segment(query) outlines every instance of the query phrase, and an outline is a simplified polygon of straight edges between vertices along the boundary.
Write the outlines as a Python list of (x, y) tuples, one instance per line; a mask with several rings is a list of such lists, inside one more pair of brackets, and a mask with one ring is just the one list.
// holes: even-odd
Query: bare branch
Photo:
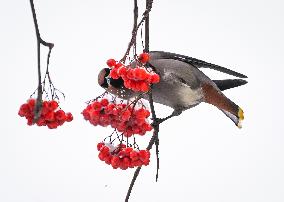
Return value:
[[(138, 11), (137, 0), (134, 0), (134, 23), (132, 32), (132, 36), (127, 48), (127, 50), (125, 54), (121, 60), (123, 62), (125, 62), (126, 59), (130, 51), (130, 50), (136, 42), (137, 33), (140, 27), (147, 18), (148, 17), (150, 12), (152, 8), (153, 0), (146, 0), (146, 8), (144, 12), (143, 11), (143, 16), (139, 23), (137, 25), (138, 15)], [(146, 42), (145, 43), (146, 45)]]
[(47, 62), (47, 67), (49, 63), (49, 59), (51, 51), (51, 50), (54, 46), (54, 44), (45, 41), (41, 38), (38, 24), (36, 14), (34, 5), (33, 0), (30, 0), (31, 9), (36, 33), (37, 43), (37, 60), (38, 66), (37, 64), (38, 77), (38, 81), (37, 96), (36, 103), (34, 111), (34, 117), (33, 122), (36, 122), (40, 116), (41, 112), (42, 104), (42, 100), (43, 88), (41, 80), (41, 75), (40, 56), (40, 46), (41, 44), (49, 48), (49, 52)]
[[(129, 187), (125, 200), (125, 202), (128, 202), (131, 194), (131, 192), (134, 186), (136, 180), (139, 174), (142, 167), (138, 167), (135, 171)], [(152, 150), (151, 149), (154, 144), (156, 140), (156, 138), (159, 132), (159, 124), (161, 123), (158, 123), (158, 124), (154, 126), (154, 130), (153, 135), (146, 149), (148, 150)]]

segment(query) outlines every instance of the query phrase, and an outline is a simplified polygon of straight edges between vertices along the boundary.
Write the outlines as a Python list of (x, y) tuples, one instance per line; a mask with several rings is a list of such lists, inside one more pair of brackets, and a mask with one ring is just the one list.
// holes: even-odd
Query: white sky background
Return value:
[[(280, 202), (284, 201), (284, 169), (283, 156), (284, 152), (283, 121), (283, 70), (284, 24), (283, 1), (279, 0), (264, 1), (248, 0), (231, 1), (223, 0), (154, 1), (150, 22), (150, 49), (174, 52), (194, 57), (229, 68), (248, 75), (249, 85), (226, 91), (225, 94), (245, 110), (243, 129), (239, 130), (226, 116), (213, 106), (202, 104), (161, 125), (160, 138), (160, 155), (161, 165), (159, 182), (155, 183), (155, 159), (153, 154), (150, 166), (143, 168), (131, 195), (131, 202), (183, 201), (206, 202)], [(0, 163), (0, 202), (66, 202), (123, 201), (134, 171), (134, 168), (126, 171), (114, 170), (97, 158), (96, 144), (113, 130), (109, 128), (94, 127), (84, 121), (80, 113), (85, 106), (84, 102), (104, 92), (97, 84), (97, 71), (106, 66), (105, 61), (110, 58), (121, 59), (129, 42), (132, 25), (132, 0), (83, 1), (63, 0), (35, 1), (42, 38), (47, 41), (55, 43), (50, 66), (51, 76), (56, 86), (66, 94), (66, 100), (62, 105), (63, 109), (74, 113), (74, 121), (54, 130), (36, 126), (28, 127), (24, 119), (17, 115), (19, 106), (26, 101), (37, 85), (36, 58), (36, 41), (29, 1), (17, 0), (8, 1), (0, 0), (0, 66), (1, 70)], [(169, 109), (158, 105), (157, 110), (161, 116), (171, 113)], [(206, 71), (214, 78), (231, 78), (224, 74), (216, 74), (211, 71)], [(150, 137), (150, 133), (139, 141), (141, 146), (146, 145)], [(42, 48), (44, 61), (48, 49)]]

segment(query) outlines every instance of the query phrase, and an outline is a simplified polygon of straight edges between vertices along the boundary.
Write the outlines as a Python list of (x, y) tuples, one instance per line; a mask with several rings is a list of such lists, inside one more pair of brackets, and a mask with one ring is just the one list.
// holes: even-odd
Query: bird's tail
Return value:
[(235, 112), (234, 114), (228, 111), (223, 110), (221, 109), (222, 112), (233, 121), (238, 128), (242, 128), (242, 122), (244, 118), (244, 113), (243, 111), (239, 106), (236, 114)]
[(219, 90), (214, 87), (215, 86), (208, 84), (206, 84), (202, 86), (202, 88), (204, 93), (204, 97), (205, 101), (206, 102), (215, 106), (221, 110), (224, 114), (232, 120), (235, 124), (237, 126), (240, 128), (242, 127), (241, 122), (243, 121), (244, 117), (244, 113), (242, 109), (228, 98)]

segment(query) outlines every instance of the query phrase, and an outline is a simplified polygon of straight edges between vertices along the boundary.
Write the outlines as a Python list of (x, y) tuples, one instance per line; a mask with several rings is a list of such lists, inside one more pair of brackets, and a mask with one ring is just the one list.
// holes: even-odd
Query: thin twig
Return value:
[[(130, 197), (130, 195), (136, 180), (139, 174), (142, 167), (138, 167), (135, 171), (129, 187), (125, 200), (125, 202), (128, 202)], [(157, 135), (159, 132), (159, 124), (161, 123), (158, 123), (158, 124), (154, 126), (154, 130), (153, 135), (146, 149), (149, 150), (151, 150), (152, 146), (153, 146), (156, 140)]]
[(155, 147), (156, 151), (156, 182), (158, 181), (159, 173), (160, 166), (159, 151), (159, 139), (158, 132), (155, 139), (155, 143), (156, 149)]
[[(156, 169), (156, 183), (158, 180), (160, 163), (159, 156), (159, 139), (158, 132), (155, 137), (156, 155), (156, 164), (157, 162)], [(149, 13), (147, 17), (145, 20), (145, 48), (144, 52), (149, 52), (149, 34), (150, 36), (149, 29)], [(152, 118), (155, 124), (156, 121), (157, 123), (157, 119), (153, 103), (152, 93), (152, 89), (149, 93), (149, 100), (152, 114)], [(152, 0), (147, 0), (147, 4), (148, 7), (149, 5), (148, 4), (152, 4), (153, 2)], [(155, 128), (154, 129), (155, 131)], [(151, 6), (152, 7), (152, 5)]]
[(133, 24), (132, 35), (131, 39), (128, 45), (128, 47), (125, 54), (121, 60), (123, 62), (125, 62), (126, 58), (128, 55), (132, 46), (135, 44), (136, 44), (137, 27), (138, 15), (138, 7), (137, 0), (134, 0), (134, 11), (133, 9), (134, 19)]
[(149, 101), (152, 115), (153, 123), (152, 125), (154, 129), (154, 132), (153, 137), (156, 148), (156, 179), (156, 183), (158, 180), (158, 175), (160, 163), (159, 158), (159, 126), (162, 122), (157, 119), (154, 107), (152, 93), (152, 89), (149, 93)]
[(136, 42), (137, 32), (138, 31), (140, 27), (147, 18), (148, 17), (150, 12), (152, 8), (153, 0), (146, 0), (146, 8), (143, 14), (143, 16), (139, 23), (137, 24), (138, 15), (138, 11), (137, 0), (134, 0), (134, 24), (132, 32), (132, 36), (127, 48), (127, 50), (125, 54), (121, 60), (123, 62), (125, 62), (126, 59), (130, 51), (130, 50)]

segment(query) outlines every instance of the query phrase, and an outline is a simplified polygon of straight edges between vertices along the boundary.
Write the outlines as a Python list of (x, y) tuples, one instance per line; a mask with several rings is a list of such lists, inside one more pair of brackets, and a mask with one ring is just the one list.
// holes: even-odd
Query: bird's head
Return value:
[(124, 99), (128, 99), (132, 97), (136, 96), (136, 92), (135, 94), (132, 90), (130, 90), (124, 87), (124, 82), (122, 78), (114, 79), (109, 76), (110, 72), (110, 70), (109, 68), (105, 68), (101, 70), (98, 75), (98, 83), (101, 87), (105, 89), (112, 94)]
[(103, 88), (107, 89), (109, 85), (108, 82), (109, 84), (108, 78), (110, 71), (110, 69), (109, 68), (105, 68), (101, 70), (98, 75), (98, 84)]
[(111, 88), (122, 89), (120, 88), (124, 87), (124, 83), (122, 79), (123, 78), (114, 79), (109, 76), (110, 72), (110, 70), (109, 68), (105, 68), (103, 69), (99, 72), (98, 79), (98, 84), (102, 87), (106, 89)]

